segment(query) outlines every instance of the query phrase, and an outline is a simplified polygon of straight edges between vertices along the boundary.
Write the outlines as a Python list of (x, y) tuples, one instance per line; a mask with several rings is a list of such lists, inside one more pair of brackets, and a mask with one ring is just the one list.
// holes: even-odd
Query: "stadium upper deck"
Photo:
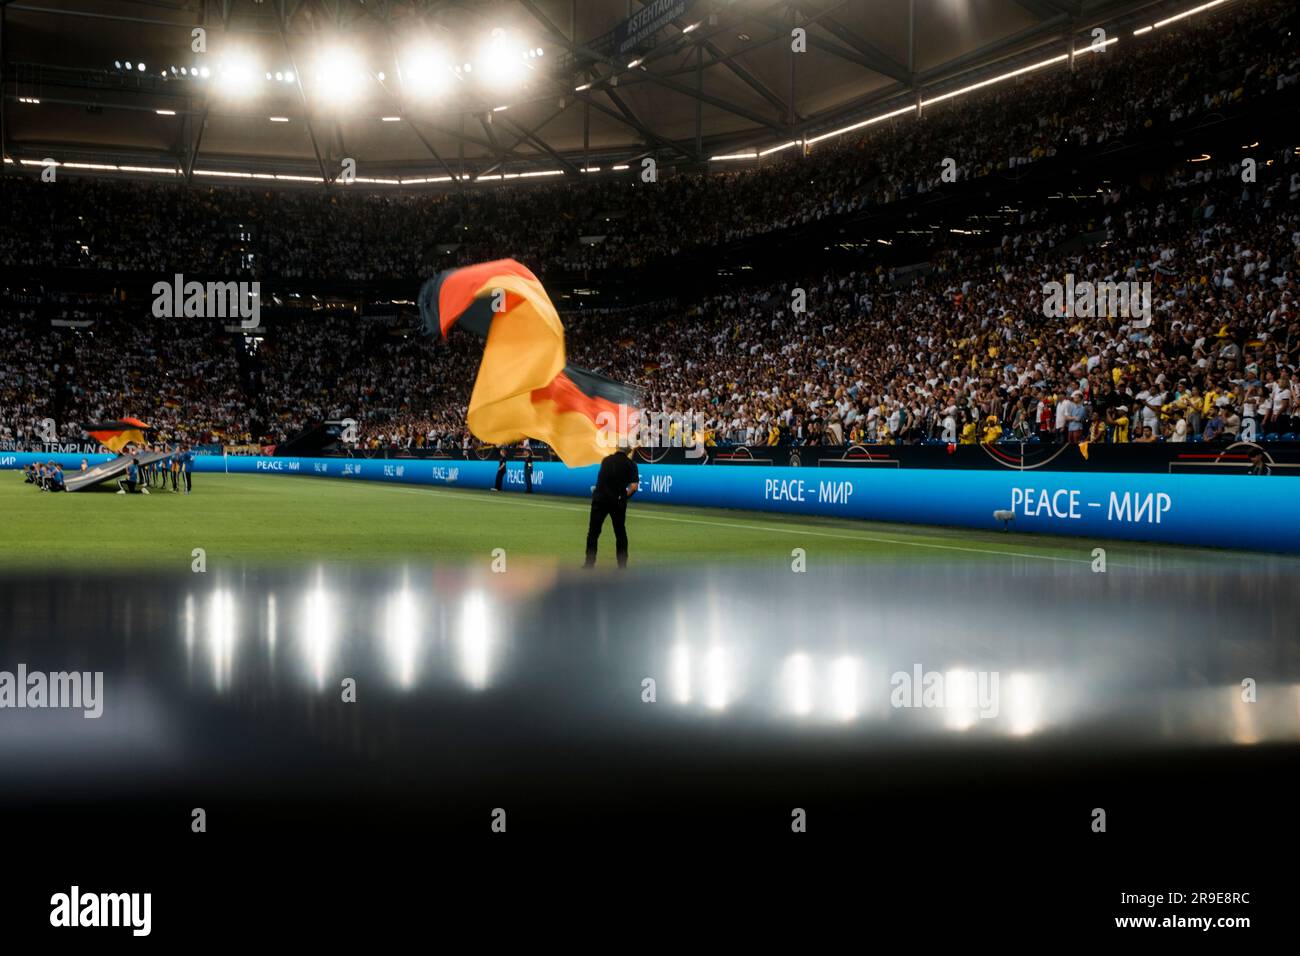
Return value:
[[(1299, 64), (1292, 4), (1242, 4), (1081, 64), (1079, 72), (1035, 76), (826, 150), (767, 167), (715, 177), (673, 176), (651, 188), (639, 180), (469, 191), (466, 198), (208, 189), (85, 180), (49, 184), (6, 181), (17, 228), (0, 236), (0, 261), (6, 269), (7, 363), (0, 385), (5, 430), (12, 440), (51, 416), (72, 436), (83, 421), (146, 409), (166, 431), (191, 439), (281, 440), (317, 418), (357, 417), (365, 443), (462, 445), (473, 352), (453, 340), (442, 349), (406, 336), (410, 324), (357, 323), (350, 308), (326, 323), (274, 308), (275, 294), (296, 282), (309, 293), (313, 274), (417, 282), (452, 261), (508, 254), (537, 266), (632, 266), (744, 236), (762, 235), (780, 253), (790, 228), (810, 219), (879, 214), (947, 189), (1004, 181), (1056, 155), (1044, 187), (1009, 212), (1001, 195), (987, 201), (984, 229), (910, 230), (911, 269), (890, 270), (904, 253), (810, 260), (790, 250), (791, 265), (757, 283), (719, 276), (697, 296), (569, 318), (569, 352), (575, 362), (648, 387), (653, 407), (704, 416), (711, 440), (757, 442), (912, 441), (956, 433), (972, 441), (1002, 434), (1061, 437), (1063, 405), (1081, 405), (1085, 435), (1111, 441), (1296, 434), (1294, 378), (1300, 351), (1294, 299), (1300, 177), (1296, 148), (1273, 129), (1273, 110), (1293, 110)], [(267, 324), (256, 344), (205, 325), (151, 319), (137, 286), (178, 272), (261, 277), (267, 282)], [(1067, 278), (1152, 284), (1152, 318), (1128, 321), (1106, 314), (1053, 321), (1043, 314), (1045, 286)], [(1201, 129), (1253, 108), (1227, 135), (1259, 134), (1201, 162), (1192, 147)], [(1110, 163), (1096, 183), (1072, 167), (1080, 155), (1099, 162), (1117, 149), (1141, 161)], [(1131, 152), (1133, 144), (1159, 142), (1175, 130), (1188, 138), (1183, 153)], [(112, 276), (114, 292), (87, 296), (71, 291), (87, 272)], [(89, 333), (52, 332), (47, 319), (95, 322)], [(956, 154), (955, 185), (942, 183), (939, 153)], [(609, 234), (599, 245), (576, 242), (595, 228)], [(792, 308), (794, 289), (804, 289), (807, 312)], [(1258, 165), (1248, 183), (1242, 158)]]

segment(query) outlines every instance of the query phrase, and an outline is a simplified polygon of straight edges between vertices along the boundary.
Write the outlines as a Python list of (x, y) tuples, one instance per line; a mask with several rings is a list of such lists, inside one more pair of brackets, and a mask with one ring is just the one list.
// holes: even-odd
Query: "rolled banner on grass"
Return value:
[(595, 464), (616, 449), (628, 445), (638, 426), (641, 392), (637, 388), (567, 364), (563, 323), (541, 284), (529, 269), (514, 260), (504, 259), (443, 272), (423, 285), (418, 304), (427, 332), (445, 337), (455, 325), (473, 332), (486, 340), (469, 405), (467, 425), (478, 440), (504, 446), (529, 438), (547, 443), (570, 468)]

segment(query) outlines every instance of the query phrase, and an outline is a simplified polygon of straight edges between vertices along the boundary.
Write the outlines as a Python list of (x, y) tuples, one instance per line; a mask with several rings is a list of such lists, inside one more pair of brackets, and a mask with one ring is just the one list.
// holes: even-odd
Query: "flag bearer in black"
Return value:
[(533, 460), (530, 448), (525, 448), (523, 454), (523, 465), (525, 485), (525, 494), (531, 494), (533, 490), (532, 485)]
[(507, 453), (505, 447), (500, 447), (498, 451), (499, 459), (493, 491), (501, 492), (507, 468)]
[(626, 568), (628, 557), (628, 541), (625, 525), (626, 507), (629, 499), (639, 488), (639, 472), (632, 457), (633, 449), (615, 451), (602, 460), (593, 492), (586, 546), (585, 567), (594, 567), (596, 559), (598, 542), (607, 515), (611, 520), (615, 537), (617, 561), (620, 568)]

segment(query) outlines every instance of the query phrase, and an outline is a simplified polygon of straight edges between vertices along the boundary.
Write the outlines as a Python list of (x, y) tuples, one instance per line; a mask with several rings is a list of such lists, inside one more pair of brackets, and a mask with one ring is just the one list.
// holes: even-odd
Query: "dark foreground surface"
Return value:
[[(1294, 768), (1300, 753), (1300, 577), (1293, 562), (1225, 556), (1221, 565), (1090, 573), (1087, 566), (1040, 564), (882, 569), (845, 566), (808, 572), (690, 567), (617, 576), (516, 567), (501, 575), (449, 566), (243, 574), (8, 576), (0, 580), (0, 670), (103, 672), (102, 717), (85, 719), (82, 709), (0, 709), (0, 802), (6, 851), (4, 922), (16, 932), (47, 929), (52, 895), (76, 883), (93, 891), (152, 891), (154, 940), (242, 937), (267, 918), (306, 942), (428, 919), (483, 927), (477, 906), (537, 910), (587, 931), (603, 916), (675, 921), (689, 909), (715, 921), (735, 912), (750, 932), (824, 908), (867, 927), (938, 924), (973, 907), (1002, 939), (1019, 939), (1017, 927), (1116, 932), (1115, 916), (1251, 916), (1253, 932), (1285, 925), (1296, 847)], [(1251, 892), (1250, 903), (1190, 906), (1196, 892)], [(121, 930), (78, 930), (90, 940), (145, 944)], [(1121, 904), (1121, 893), (1166, 895), (1160, 906)], [(207, 832), (193, 832), (194, 810), (202, 809)]]

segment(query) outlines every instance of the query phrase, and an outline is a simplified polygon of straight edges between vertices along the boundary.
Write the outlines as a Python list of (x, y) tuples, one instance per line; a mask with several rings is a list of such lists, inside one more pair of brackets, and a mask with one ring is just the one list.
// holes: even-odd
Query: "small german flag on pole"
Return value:
[(530, 270), (515, 260), (505, 259), (443, 272), (423, 285), (418, 304), (427, 332), (445, 337), (456, 323), (486, 340), (469, 406), (468, 425), (475, 437), (489, 444), (508, 445), (529, 437), (549, 444), (565, 464), (574, 467), (595, 464), (628, 441), (637, 428), (641, 390), (566, 364), (563, 324), (540, 282)]

